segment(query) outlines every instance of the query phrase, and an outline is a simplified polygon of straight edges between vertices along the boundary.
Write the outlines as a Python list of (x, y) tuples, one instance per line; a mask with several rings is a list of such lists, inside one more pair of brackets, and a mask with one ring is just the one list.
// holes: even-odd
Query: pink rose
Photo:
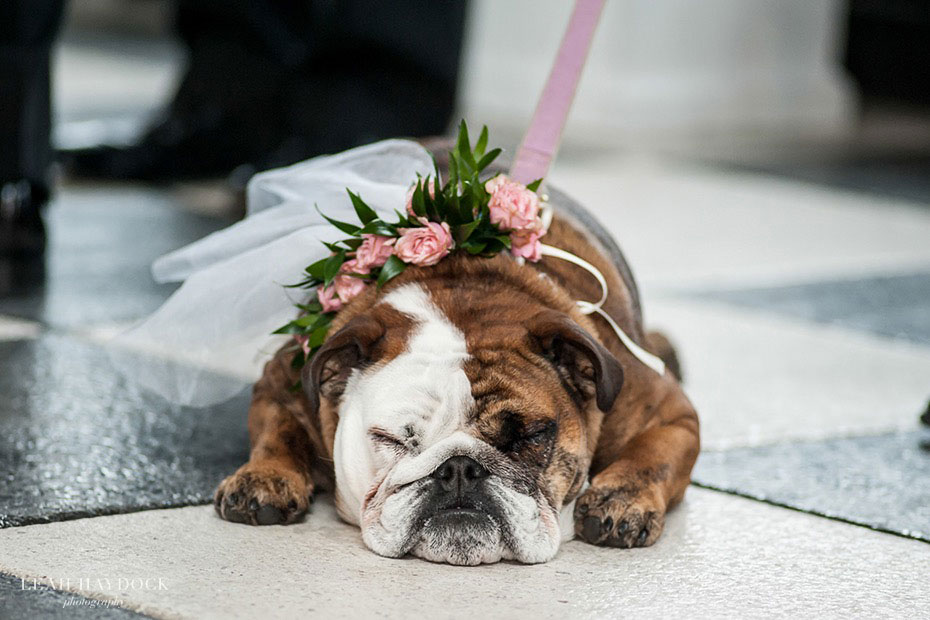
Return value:
[(541, 246), (540, 237), (546, 233), (538, 226), (537, 228), (514, 231), (510, 233), (512, 255), (524, 258), (532, 262), (536, 262), (540, 260), (541, 256)]
[(490, 195), (489, 205), (491, 223), (504, 230), (519, 230), (533, 227), (538, 220), (539, 208), (539, 200), (537, 195), (522, 184), (511, 180), (503, 175), (499, 175), (486, 182), (485, 188)]
[(332, 312), (340, 310), (343, 304), (336, 292), (335, 287), (332, 283), (329, 287), (319, 287), (317, 290), (317, 296), (322, 308), (323, 312)]
[(408, 190), (406, 197), (406, 211), (410, 216), (423, 220), (417, 216), (413, 209), (412, 201), (414, 193), (418, 184), (425, 184), (425, 188), (428, 192), (431, 198), (435, 198), (435, 182), (430, 176), (423, 179), (418, 179), (416, 183)]
[(361, 293), (367, 285), (366, 281), (348, 274), (368, 275), (370, 269), (360, 264), (357, 258), (344, 262), (340, 269), (340, 273), (345, 275), (339, 275), (334, 278), (333, 285), (339, 298), (344, 304), (349, 302)]
[(453, 242), (449, 226), (446, 222), (440, 223), (429, 222), (423, 227), (400, 229), (401, 236), (394, 245), (394, 252), (403, 262), (421, 266), (430, 266), (436, 264), (450, 252)]
[(343, 263), (339, 273), (347, 275), (337, 275), (328, 287), (319, 287), (317, 293), (318, 299), (324, 312), (337, 311), (365, 290), (367, 281), (347, 274), (365, 275), (369, 273), (369, 268), (359, 264), (358, 259), (351, 259)]
[(366, 273), (372, 268), (382, 266), (390, 256), (393, 251), (394, 238), (371, 234), (362, 234), (364, 240), (357, 250), (355, 259), (359, 267), (366, 269)]

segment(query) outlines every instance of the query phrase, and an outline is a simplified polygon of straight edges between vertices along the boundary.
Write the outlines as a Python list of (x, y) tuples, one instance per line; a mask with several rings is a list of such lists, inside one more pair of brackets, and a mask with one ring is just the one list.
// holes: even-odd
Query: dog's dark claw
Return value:
[(605, 520), (604, 523), (603, 527), (604, 531), (608, 533), (612, 530), (613, 526), (614, 523), (612, 518), (608, 516)]
[(600, 539), (602, 522), (598, 517), (590, 516), (584, 519), (583, 524), (583, 534), (585, 539), (590, 542), (595, 542)]
[(285, 522), (284, 513), (279, 509), (270, 505), (264, 505), (259, 508), (255, 514), (256, 522), (260, 525), (271, 525)]
[(247, 515), (239, 511), (234, 509), (227, 506), (226, 510), (224, 512), (225, 518), (231, 522), (240, 523), (248, 523), (249, 521)]
[(249, 501), (249, 509), (251, 512), (255, 512), (259, 510), (259, 505), (257, 499), (253, 498)]
[(622, 521), (618, 527), (618, 534), (621, 535), (625, 534), (628, 530), (629, 529), (629, 525), (628, 521), (624, 520), (625, 521)]
[(641, 547), (645, 542), (649, 535), (648, 529), (643, 529), (637, 538), (636, 544)]

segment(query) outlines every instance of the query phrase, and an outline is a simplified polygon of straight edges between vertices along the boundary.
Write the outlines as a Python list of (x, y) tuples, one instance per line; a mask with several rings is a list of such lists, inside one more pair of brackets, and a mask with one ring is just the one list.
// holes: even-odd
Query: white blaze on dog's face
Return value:
[[(357, 365), (344, 374), (344, 386), (340, 386), (334, 450), (338, 509), (343, 518), (360, 526), (364, 542), (378, 554), (396, 558), (409, 553), (433, 561), (472, 565), (510, 559), (528, 563), (543, 562), (554, 556), (562, 539), (572, 536), (570, 505), (563, 512), (563, 500), (580, 492), (589, 461), (584, 424), (585, 406), (560, 385), (558, 371), (541, 355), (536, 368), (524, 369), (526, 387), (510, 382), (511, 394), (505, 394), (505, 381), (481, 375), (481, 351), (469, 351), (468, 340), (419, 285), (407, 284), (387, 294), (380, 302), (413, 319), (403, 351), (390, 359)], [(550, 374), (549, 390), (533, 390), (534, 375)], [(495, 358), (486, 361), (497, 371), (507, 371), (507, 361)]]

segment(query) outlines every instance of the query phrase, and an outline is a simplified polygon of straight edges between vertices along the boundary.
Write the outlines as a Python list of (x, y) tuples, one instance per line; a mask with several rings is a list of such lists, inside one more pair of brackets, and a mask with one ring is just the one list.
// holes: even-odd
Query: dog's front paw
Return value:
[(664, 506), (656, 500), (656, 494), (647, 488), (634, 491), (623, 487), (613, 488), (591, 487), (577, 499), (574, 511), (575, 531), (577, 536), (592, 544), (625, 548), (650, 546), (657, 540), (663, 530), (665, 513)]
[(217, 489), (214, 499), (214, 506), (217, 512), (223, 519), (234, 522), (255, 525), (289, 524), (295, 521), (303, 515), (308, 509), (313, 488), (308, 478), (298, 472), (280, 468), (272, 464), (260, 464), (246, 463), (234, 474), (223, 480)]

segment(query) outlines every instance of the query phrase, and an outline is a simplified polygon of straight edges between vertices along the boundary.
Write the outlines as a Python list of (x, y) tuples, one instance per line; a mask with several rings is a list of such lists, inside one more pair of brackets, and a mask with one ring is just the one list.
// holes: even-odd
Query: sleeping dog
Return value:
[(607, 280), (609, 295), (603, 309), (637, 344), (659, 356), (667, 365), (662, 375), (636, 359), (601, 316), (582, 314), (575, 300), (597, 300), (602, 290), (593, 276), (571, 263), (550, 257), (525, 265), (504, 254), (489, 258), (453, 255), (432, 267), (411, 267), (380, 289), (371, 287), (339, 312), (324, 344), (300, 373), (291, 368), (292, 346), (279, 350), (254, 388), (248, 423), (252, 449), (249, 462), (219, 484), (214, 507), (223, 519), (256, 525), (294, 522), (306, 512), (314, 492), (333, 491), (339, 516), (361, 528), (363, 542), (376, 553), (394, 558), (410, 554), (434, 561), (470, 565), (509, 559), (532, 564), (552, 559), (562, 541), (577, 536), (592, 544), (627, 548), (652, 545), (662, 532), (666, 512), (683, 498), (699, 448), (698, 418), (680, 385), (675, 351), (660, 334), (645, 332), (637, 286), (615, 242), (578, 204), (550, 189), (555, 214), (544, 241), (592, 263)]

